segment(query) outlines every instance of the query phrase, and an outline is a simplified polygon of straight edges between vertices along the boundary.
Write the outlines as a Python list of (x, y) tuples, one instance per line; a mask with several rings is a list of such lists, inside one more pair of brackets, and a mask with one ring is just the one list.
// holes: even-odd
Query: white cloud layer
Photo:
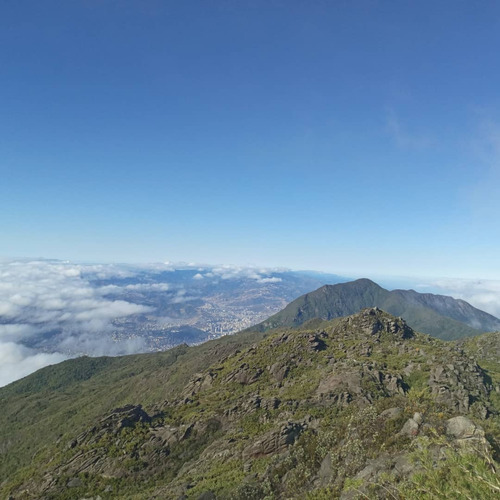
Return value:
[[(113, 329), (112, 320), (140, 313), (150, 312), (152, 308), (120, 300), (106, 300), (99, 289), (93, 288), (85, 276), (92, 275), (100, 277), (127, 277), (133, 275), (132, 271), (114, 266), (82, 266), (63, 262), (43, 261), (0, 261), (0, 337), (1, 383), (19, 378), (46, 365), (60, 361), (72, 354), (85, 353), (96, 355), (135, 352), (141, 349), (141, 339), (132, 339), (118, 345), (108, 336)], [(38, 353), (22, 344), (48, 334), (56, 335), (58, 353), (50, 354)], [(157, 289), (166, 290), (165, 284), (156, 284)]]
[(447, 278), (433, 281), (416, 287), (419, 292), (432, 291), (439, 294), (451, 295), (455, 298), (463, 299), (475, 307), (500, 318), (500, 280), (480, 280), (458, 279)]
[(27, 263), (14, 262), (0, 267), (0, 315), (3, 323), (7, 323), (6, 332), (18, 329), (18, 333), (24, 336), (29, 330), (38, 327), (45, 329), (68, 326), (79, 328), (86, 331), (103, 331), (111, 319), (150, 311), (147, 307), (119, 300), (110, 301), (103, 299), (100, 295), (81, 275), (81, 267), (63, 263), (52, 263), (36, 261)]
[(8, 384), (33, 372), (47, 365), (58, 363), (68, 358), (68, 356), (60, 353), (38, 353), (32, 350), (14, 342), (0, 342), (0, 387)]
[[(136, 266), (117, 264), (98, 264), (86, 265), (54, 260), (13, 261), (0, 259), (0, 386), (24, 376), (42, 367), (79, 354), (100, 355), (118, 355), (144, 351), (147, 347), (143, 337), (124, 338), (120, 336), (119, 342), (113, 340), (112, 333), (117, 330), (112, 320), (133, 315), (154, 312), (152, 308), (121, 299), (133, 300), (135, 294), (168, 292), (171, 303), (183, 303), (195, 299), (181, 284), (154, 281), (167, 271), (186, 270), (196, 272), (192, 279), (204, 281), (247, 279), (259, 284), (280, 283), (282, 279), (273, 275), (285, 270), (235, 266), (208, 266), (191, 263), (162, 263)], [(45, 337), (50, 337), (49, 349), (56, 352), (38, 352), (34, 349)]]
[(285, 268), (276, 268), (272, 269), (223, 265), (225, 266), (219, 266), (207, 268), (203, 274), (198, 273), (192, 278), (197, 279), (201, 279), (205, 277), (212, 278), (216, 278), (225, 280), (236, 279), (247, 279), (254, 280), (258, 283), (271, 283), (282, 282), (281, 278), (270, 276), (274, 273), (284, 272)]
[(167, 283), (143, 283), (139, 284), (135, 284), (127, 285), (123, 289), (131, 291), (150, 292), (162, 292), (166, 291), (170, 289), (170, 285)]

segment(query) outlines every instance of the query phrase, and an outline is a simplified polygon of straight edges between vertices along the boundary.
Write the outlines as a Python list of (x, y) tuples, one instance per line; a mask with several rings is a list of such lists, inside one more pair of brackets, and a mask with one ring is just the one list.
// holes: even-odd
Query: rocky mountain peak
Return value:
[(415, 334), (412, 328), (406, 322), (403, 318), (397, 318), (383, 311), (377, 307), (373, 307), (364, 309), (358, 313), (342, 319), (334, 329), (334, 333), (343, 332), (350, 332), (358, 338), (364, 335), (371, 339), (376, 338), (380, 340), (383, 337), (391, 338), (395, 340), (401, 340), (413, 338)]

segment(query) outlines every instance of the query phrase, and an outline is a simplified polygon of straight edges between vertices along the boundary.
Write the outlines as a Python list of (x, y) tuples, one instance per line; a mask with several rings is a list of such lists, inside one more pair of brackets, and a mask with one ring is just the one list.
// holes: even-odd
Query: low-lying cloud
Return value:
[(500, 280), (478, 280), (460, 279), (445, 278), (431, 281), (427, 284), (423, 284), (416, 287), (418, 291), (424, 292), (429, 291), (440, 294), (450, 295), (458, 299), (462, 299), (468, 302), (475, 307), (500, 318)]
[(68, 356), (60, 353), (40, 353), (14, 342), (0, 342), (0, 387), (8, 384), (33, 372), (38, 369), (48, 365), (58, 363), (68, 358)]
[(137, 284), (131, 284), (122, 286), (114, 285), (106, 285), (98, 288), (97, 292), (103, 295), (110, 295), (125, 294), (129, 292), (164, 292), (170, 290), (171, 286), (167, 283), (139, 283)]
[(197, 273), (193, 278), (195, 279), (212, 278), (216, 278), (225, 280), (238, 279), (245, 279), (254, 280), (260, 284), (281, 282), (282, 278), (271, 276), (275, 273), (283, 272), (286, 270), (282, 268), (271, 269), (236, 266), (224, 265), (226, 266), (210, 267), (204, 272)]
[[(110, 334), (115, 328), (111, 322), (115, 319), (150, 312), (151, 308), (121, 300), (107, 300), (98, 288), (92, 287), (85, 276), (91, 273), (100, 277), (116, 275), (123, 277), (132, 275), (131, 271), (113, 267), (107, 269), (103, 266), (80, 266), (65, 262), (46, 261), (0, 262), (0, 358), (2, 362), (2, 383), (21, 377), (45, 365), (57, 362), (70, 356), (84, 353), (93, 355), (110, 354), (123, 354), (140, 350), (142, 339), (126, 340), (118, 344), (111, 339)], [(57, 352), (40, 353), (28, 347), (34, 345), (48, 337), (52, 337), (51, 350)]]
[[(149, 294), (166, 293), (164, 300), (171, 304), (182, 304), (200, 298), (199, 287), (219, 283), (224, 280), (249, 280), (260, 285), (279, 283), (283, 279), (275, 275), (286, 270), (236, 266), (210, 266), (195, 264), (174, 264), (169, 262), (136, 266), (121, 264), (76, 264), (66, 261), (46, 260), (18, 261), (0, 260), (0, 386), (24, 376), (44, 366), (78, 355), (120, 355), (148, 351), (147, 339), (126, 326), (127, 318), (137, 315), (151, 315), (155, 317), (156, 309), (150, 306)], [(176, 277), (169, 284), (169, 272), (188, 271), (187, 276), (193, 277), (192, 286)], [(130, 324), (140, 320), (136, 317), (130, 319)]]

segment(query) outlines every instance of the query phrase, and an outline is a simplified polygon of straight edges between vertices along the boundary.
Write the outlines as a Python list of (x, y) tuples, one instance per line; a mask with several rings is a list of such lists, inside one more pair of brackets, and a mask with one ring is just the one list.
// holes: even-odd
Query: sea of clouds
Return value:
[(500, 318), (500, 280), (466, 279), (442, 278), (443, 279), (429, 280), (427, 283), (416, 285), (415, 290), (423, 293), (428, 292), (452, 296), (457, 299), (465, 300), (475, 307)]
[[(148, 307), (121, 300), (107, 300), (104, 291), (92, 286), (84, 274), (103, 277), (130, 274), (125, 270), (114, 267), (74, 265), (68, 262), (41, 261), (0, 261), (0, 386), (26, 375), (45, 365), (56, 363), (71, 356), (83, 353), (94, 355), (113, 355), (139, 352), (143, 346), (140, 338), (127, 340), (118, 344), (112, 340), (110, 334), (113, 329), (112, 320), (118, 318), (151, 311)], [(58, 349), (54, 352), (43, 352), (28, 347), (45, 335), (56, 336)]]
[[(0, 265), (0, 386), (5, 385), (47, 365), (56, 363), (73, 356), (84, 354), (95, 356), (104, 355), (120, 355), (146, 351), (145, 339), (139, 336), (115, 341), (111, 333), (118, 329), (113, 320), (139, 314), (153, 313), (153, 308), (121, 299), (135, 293), (171, 291), (171, 301), (175, 303), (187, 301), (192, 298), (182, 286), (153, 281), (158, 273), (180, 269), (195, 270), (194, 282), (245, 278), (262, 284), (279, 282), (282, 278), (271, 276), (275, 270), (228, 266), (202, 267), (191, 264), (160, 263), (136, 267), (112, 264), (84, 265), (52, 260), (1, 260)], [(138, 277), (142, 279), (149, 277), (149, 282), (121, 284), (120, 280)], [(99, 280), (118, 280), (118, 284), (95, 285)], [(43, 339), (50, 336), (50, 347), (43, 349)]]

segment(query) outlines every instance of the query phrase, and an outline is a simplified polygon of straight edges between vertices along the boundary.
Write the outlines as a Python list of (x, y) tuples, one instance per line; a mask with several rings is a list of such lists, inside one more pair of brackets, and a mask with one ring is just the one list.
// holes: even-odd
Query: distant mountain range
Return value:
[(355, 281), (333, 285), (326, 285), (314, 291), (301, 296), (289, 304), (281, 311), (259, 324), (251, 328), (251, 330), (264, 331), (279, 327), (297, 327), (314, 319), (328, 320), (357, 313), (361, 309), (369, 307), (378, 307), (396, 316), (402, 317), (416, 330), (444, 340), (453, 340), (477, 335), (486, 332), (500, 330), (500, 319), (476, 308), (464, 301), (447, 296), (426, 293), (422, 294), (412, 290), (387, 290), (368, 279), (359, 279)]

